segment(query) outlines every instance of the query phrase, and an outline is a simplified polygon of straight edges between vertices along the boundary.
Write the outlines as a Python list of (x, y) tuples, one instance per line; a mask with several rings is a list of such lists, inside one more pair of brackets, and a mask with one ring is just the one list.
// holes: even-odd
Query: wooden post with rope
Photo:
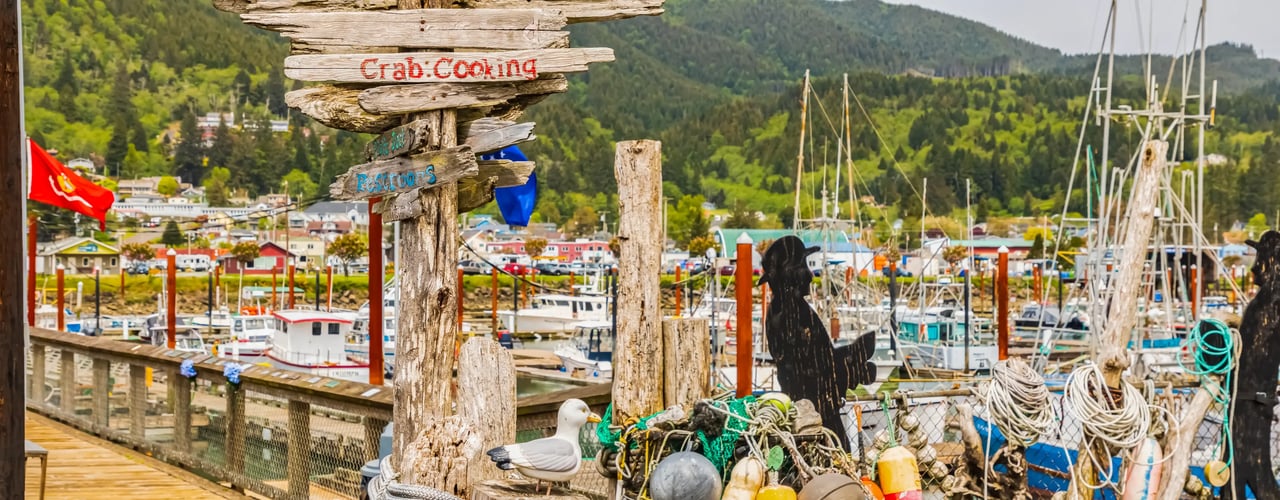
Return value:
[[(1130, 364), (1127, 348), (1132, 332), (1137, 325), (1137, 306), (1142, 284), (1142, 265), (1120, 266), (1117, 274), (1111, 281), (1113, 288), (1106, 322), (1099, 338), (1099, 348), (1095, 360), (1109, 389), (1116, 390), (1121, 388), (1123, 372)], [(1142, 152), (1133, 183), (1132, 193), (1125, 217), (1127, 226), (1118, 258), (1130, 260), (1144, 260), (1150, 242), (1168, 143), (1161, 141), (1148, 141)], [(1086, 440), (1082, 440), (1076, 471), (1072, 475), (1071, 488), (1078, 498), (1092, 498), (1094, 492), (1088, 486), (1098, 478), (1092, 460), (1084, 459), (1090, 453), (1107, 464), (1110, 460), (1100, 445), (1088, 450)]]

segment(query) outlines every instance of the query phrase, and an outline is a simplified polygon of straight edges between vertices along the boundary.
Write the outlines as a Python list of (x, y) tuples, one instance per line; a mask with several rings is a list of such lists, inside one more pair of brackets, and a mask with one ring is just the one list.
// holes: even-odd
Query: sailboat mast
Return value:
[[(848, 75), (846, 72), (843, 77), (843, 100), (845, 152), (848, 198), (851, 204), (851, 214), (854, 218), (853, 228), (857, 231), (857, 237), (853, 238), (853, 242), (860, 241), (862, 232), (860, 212), (857, 199), (855, 194), (853, 164), (851, 159), (852, 153), (852, 139), (848, 96), (849, 92)], [(850, 264), (856, 266), (856, 258)]]
[(810, 71), (806, 70), (804, 77), (802, 88), (802, 105), (800, 117), (800, 133), (799, 150), (797, 164), (797, 173), (795, 179), (796, 184), (795, 189), (794, 205), (793, 230), (798, 230), (800, 222), (800, 195), (802, 187), (802, 180), (804, 160), (804, 146), (810, 85), (809, 87)]
[[(1202, 237), (1196, 237), (1197, 234), (1202, 234), (1204, 221), (1203, 204), (1205, 165), (1206, 167), (1205, 150), (1205, 129), (1210, 123), (1206, 118), (1200, 122), (1198, 129), (1197, 166), (1197, 186), (1195, 190), (1195, 222), (1198, 226), (1193, 228), (1193, 234), (1196, 268), (1202, 272), (1206, 271), (1203, 260)], [(1207, 0), (1202, 0), (1199, 15), (1199, 32), (1198, 36), (1200, 52), (1199, 98), (1198, 115), (1206, 116), (1206, 87), (1205, 83), (1206, 57), (1205, 22), (1206, 22)], [(1199, 317), (1198, 311), (1191, 311), (1193, 319)], [(1204, 280), (1197, 280), (1195, 286), (1199, 289), (1199, 283)], [(1196, 297), (1196, 291), (1192, 291), (1192, 296)], [(1216, 92), (1212, 99), (1216, 99)]]

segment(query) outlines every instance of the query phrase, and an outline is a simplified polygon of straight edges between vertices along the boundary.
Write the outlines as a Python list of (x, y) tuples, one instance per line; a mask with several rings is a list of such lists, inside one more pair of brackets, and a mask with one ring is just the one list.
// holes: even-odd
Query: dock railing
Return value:
[[(310, 498), (314, 496), (360, 497), (360, 468), (379, 453), (379, 437), (392, 414), (392, 389), (255, 365), (243, 365), (238, 384), (232, 384), (224, 374), (225, 366), (236, 361), (158, 347), (32, 328), (28, 367), (27, 408), (94, 435), (115, 441), (220, 482), (270, 498)], [(184, 360), (191, 360), (195, 375), (191, 379), (179, 372)]]

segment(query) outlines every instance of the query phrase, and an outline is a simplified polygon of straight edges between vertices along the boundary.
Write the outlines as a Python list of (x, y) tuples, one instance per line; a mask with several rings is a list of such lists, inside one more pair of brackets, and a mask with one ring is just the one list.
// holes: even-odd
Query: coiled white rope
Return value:
[[(1108, 387), (1098, 365), (1090, 364), (1075, 369), (1068, 378), (1064, 389), (1065, 413), (1079, 421), (1089, 449), (1093, 447), (1096, 441), (1101, 441), (1106, 447), (1108, 457), (1133, 448), (1147, 438), (1151, 419), (1149, 406), (1141, 391), (1127, 383), (1121, 382), (1122, 397), (1118, 406), (1112, 402)], [(1113, 466), (1112, 461), (1107, 459), (1105, 480), (1099, 485), (1090, 484), (1091, 478), (1079, 478), (1091, 489), (1097, 489), (1112, 484), (1119, 486), (1119, 475)], [(1094, 466), (1094, 471), (1101, 472), (1104, 468), (1094, 453), (1087, 453)]]
[(1050, 401), (1050, 394), (1041, 375), (1034, 370), (1024, 361), (1015, 358), (998, 362), (993, 367), (991, 381), (986, 385), (985, 402), (993, 422), (1010, 442), (1019, 444), (1023, 447), (1029, 447), (1037, 441), (1043, 432), (1051, 428), (1055, 418)]

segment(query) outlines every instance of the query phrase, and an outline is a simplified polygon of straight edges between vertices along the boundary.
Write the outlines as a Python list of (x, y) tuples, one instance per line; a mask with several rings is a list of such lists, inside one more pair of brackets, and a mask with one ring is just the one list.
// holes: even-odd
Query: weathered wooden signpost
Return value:
[[(611, 48), (570, 48), (565, 24), (662, 14), (663, 0), (212, 0), (216, 8), (240, 14), (243, 22), (277, 32), (292, 40), (292, 55), (285, 60), (286, 77), (323, 84), (287, 93), (286, 103), (329, 127), (379, 135), (366, 148), (367, 163), (353, 167), (329, 188), (333, 199), (382, 199), (372, 209), (387, 221), (401, 221), (401, 262), (396, 262), (400, 297), (392, 463), (402, 482), (465, 494), (479, 467), (491, 467), (481, 451), (514, 440), (514, 427), (500, 421), (514, 419), (514, 376), (478, 387), (486, 377), (460, 377), (456, 416), (452, 387), (457, 313), (458, 214), (493, 201), (493, 188), (524, 184), (534, 167), (533, 162), (479, 161), (475, 156), (532, 139), (532, 123), (514, 123), (526, 107), (569, 87), (562, 74), (585, 71), (590, 63), (613, 61)], [(464, 348), (458, 365), (485, 364), (491, 374), (513, 372), (507, 352)]]

